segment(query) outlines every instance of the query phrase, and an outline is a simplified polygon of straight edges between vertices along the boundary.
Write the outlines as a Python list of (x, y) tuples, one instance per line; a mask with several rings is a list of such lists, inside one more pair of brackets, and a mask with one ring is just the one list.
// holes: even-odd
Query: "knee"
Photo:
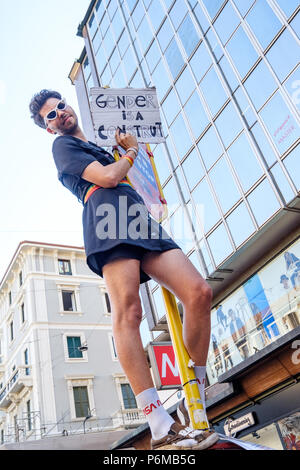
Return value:
[(140, 299), (132, 298), (127, 298), (129, 299), (124, 299), (117, 311), (114, 312), (113, 319), (113, 327), (124, 331), (127, 329), (139, 329), (142, 318), (142, 308), (141, 304)]
[(194, 307), (197, 306), (209, 307), (212, 301), (213, 295), (212, 289), (204, 279), (201, 278), (197, 280), (190, 286), (188, 294), (188, 299), (187, 301), (189, 305)]

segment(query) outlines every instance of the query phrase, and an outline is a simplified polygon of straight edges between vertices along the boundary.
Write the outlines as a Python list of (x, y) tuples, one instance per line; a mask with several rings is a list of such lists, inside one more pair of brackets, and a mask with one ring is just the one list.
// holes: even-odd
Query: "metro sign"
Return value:
[(148, 349), (149, 356), (153, 372), (156, 388), (160, 390), (165, 389), (177, 388), (181, 385), (181, 381), (173, 347), (171, 342), (153, 342), (149, 344)]

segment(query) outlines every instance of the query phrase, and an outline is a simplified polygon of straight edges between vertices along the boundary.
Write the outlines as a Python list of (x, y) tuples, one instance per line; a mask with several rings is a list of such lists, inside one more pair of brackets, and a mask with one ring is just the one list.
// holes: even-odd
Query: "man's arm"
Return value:
[[(122, 157), (119, 161), (105, 166), (96, 161), (91, 163), (86, 167), (81, 176), (84, 179), (105, 188), (116, 187), (121, 180), (125, 177), (131, 167), (129, 161)], [(118, 128), (115, 135), (117, 144), (126, 150), (132, 147), (138, 149), (138, 144), (135, 136), (121, 133)], [(136, 152), (129, 150), (125, 153), (134, 159), (136, 158)]]

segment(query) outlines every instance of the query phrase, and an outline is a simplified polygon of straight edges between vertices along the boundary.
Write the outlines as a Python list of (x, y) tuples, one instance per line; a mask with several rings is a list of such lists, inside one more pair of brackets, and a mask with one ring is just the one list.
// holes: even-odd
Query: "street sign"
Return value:
[(150, 361), (152, 367), (155, 384), (158, 390), (176, 388), (181, 387), (180, 377), (178, 368), (173, 347), (171, 342), (151, 342), (148, 346), (148, 350)]
[(106, 147), (115, 145), (115, 133), (118, 127), (124, 132), (128, 132), (136, 136), (139, 143), (161, 143), (165, 141), (162, 129), (162, 125), (160, 117), (159, 104), (157, 99), (155, 87), (142, 89), (130, 88), (123, 88), (119, 89), (95, 87), (90, 89), (90, 106), (95, 135), (96, 142), (98, 146)]
[[(165, 200), (155, 165), (154, 158), (149, 145), (147, 144), (140, 144), (138, 156), (136, 158), (134, 164), (127, 174), (127, 178), (128, 180), (143, 199), (148, 210), (155, 220), (160, 222), (166, 218), (167, 214), (167, 204)], [(122, 154), (125, 154), (125, 150), (120, 147), (115, 147), (113, 150), (115, 159), (118, 160)]]

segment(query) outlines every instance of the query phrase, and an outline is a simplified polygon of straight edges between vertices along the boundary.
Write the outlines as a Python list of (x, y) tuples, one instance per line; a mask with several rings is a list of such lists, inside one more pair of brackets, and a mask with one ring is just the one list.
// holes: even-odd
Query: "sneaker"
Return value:
[(192, 428), (186, 427), (178, 423), (174, 422), (171, 427), (167, 435), (162, 438), (157, 440), (151, 439), (151, 450), (187, 450), (191, 449), (198, 450), (203, 450), (208, 448), (212, 446), (219, 439), (218, 435), (214, 432), (210, 431), (193, 430)]
[[(177, 407), (177, 415), (181, 423), (184, 427), (189, 427), (190, 425), (190, 419), (189, 414), (184, 404), (184, 402), (185, 398), (183, 398), (179, 403)], [(219, 438), (218, 434), (212, 429), (210, 431), (209, 429), (204, 431), (204, 432), (208, 432), (215, 435), (215, 441), (216, 443)]]

